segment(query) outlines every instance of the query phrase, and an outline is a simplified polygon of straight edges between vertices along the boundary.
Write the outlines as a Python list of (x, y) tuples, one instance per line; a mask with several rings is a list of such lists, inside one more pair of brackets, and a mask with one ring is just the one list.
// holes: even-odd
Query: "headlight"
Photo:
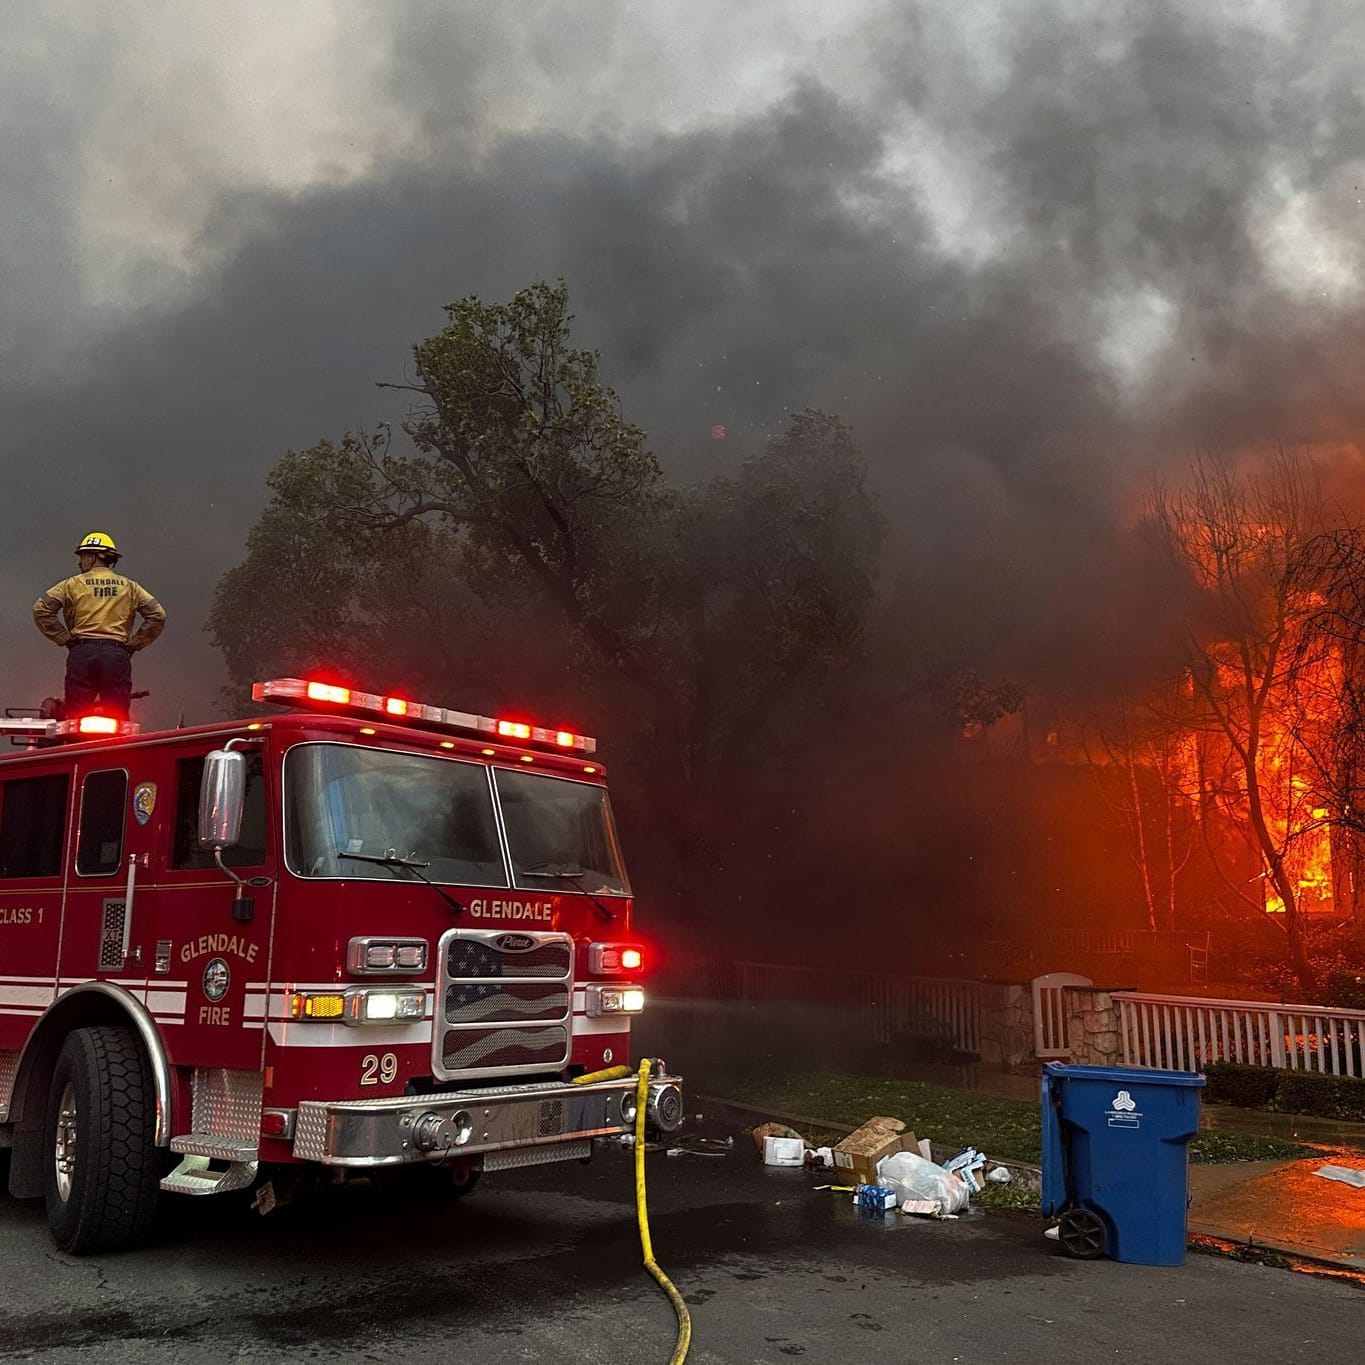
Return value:
[(419, 938), (400, 938), (372, 936), (360, 936), (349, 940), (347, 959), (348, 970), (353, 974), (410, 973), (425, 971), (428, 960), (428, 942)]
[(617, 1014), (638, 1014), (644, 1009), (645, 997), (643, 989), (635, 986), (614, 986), (594, 984), (588, 986), (586, 992), (586, 1012), (589, 1017)]
[(346, 1022), (356, 1024), (420, 1020), (425, 1014), (425, 992), (421, 990), (382, 990), (366, 989), (347, 992), (347, 1013)]
[(290, 1018), (302, 1021), (330, 1022), (339, 1020), (347, 1025), (422, 1020), (425, 1016), (426, 992), (421, 989), (390, 989), (355, 988), (342, 992), (294, 992), (289, 999)]

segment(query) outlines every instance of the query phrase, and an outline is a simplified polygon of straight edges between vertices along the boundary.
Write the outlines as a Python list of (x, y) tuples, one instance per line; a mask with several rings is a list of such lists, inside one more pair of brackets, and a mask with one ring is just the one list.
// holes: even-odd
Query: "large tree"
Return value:
[(1316, 658), (1301, 647), (1318, 603), (1301, 576), (1307, 552), (1329, 528), (1331, 513), (1310, 460), (1284, 451), (1268, 465), (1249, 472), (1213, 456), (1195, 461), (1188, 482), (1178, 491), (1157, 490), (1149, 507), (1149, 526), (1168, 555), (1183, 634), (1185, 676), (1200, 744), (1195, 766), (1201, 800), (1216, 800), (1245, 834), (1271, 894), (1262, 899), (1233, 877), (1230, 882), (1251, 908), (1274, 907), (1285, 931), (1288, 962), (1303, 989), (1311, 989), (1315, 978), (1306, 945), (1301, 857), (1320, 817), (1312, 753), (1293, 720), (1300, 715)]
[(813, 716), (857, 652), (874, 581), (879, 531), (860, 456), (849, 430), (829, 414), (805, 412), (729, 475), (695, 487), (670, 485), (613, 391), (599, 379), (597, 355), (573, 346), (565, 287), (538, 284), (497, 305), (470, 297), (448, 307), (446, 328), (414, 347), (412, 376), (394, 387), (413, 395), (401, 437), (382, 428), (286, 454), (269, 478), (272, 498), (248, 540), (246, 558), (219, 583), (209, 627), (239, 692), (252, 677), (323, 666), (423, 688), (423, 695), (468, 697), (488, 708), (514, 703), (576, 717), (610, 731), (613, 752), (629, 754), (653, 823), (690, 852), (713, 838), (749, 781), (801, 732), (792, 722)]

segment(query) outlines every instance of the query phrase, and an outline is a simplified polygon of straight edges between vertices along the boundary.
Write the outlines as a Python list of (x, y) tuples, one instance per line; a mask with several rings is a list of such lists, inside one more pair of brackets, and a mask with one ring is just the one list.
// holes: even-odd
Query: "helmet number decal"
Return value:
[(391, 1084), (396, 1078), (398, 1070), (398, 1059), (394, 1053), (388, 1052), (381, 1055), (367, 1054), (362, 1059), (360, 1084), (364, 1086), (385, 1085)]

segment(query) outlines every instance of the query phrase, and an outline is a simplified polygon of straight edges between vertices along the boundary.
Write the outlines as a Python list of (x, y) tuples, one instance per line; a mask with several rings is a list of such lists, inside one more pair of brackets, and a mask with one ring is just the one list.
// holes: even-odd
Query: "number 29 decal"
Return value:
[(368, 1054), (363, 1057), (360, 1082), (361, 1086), (386, 1085), (391, 1084), (396, 1078), (398, 1067), (398, 1059), (394, 1053), (387, 1052), (381, 1055)]

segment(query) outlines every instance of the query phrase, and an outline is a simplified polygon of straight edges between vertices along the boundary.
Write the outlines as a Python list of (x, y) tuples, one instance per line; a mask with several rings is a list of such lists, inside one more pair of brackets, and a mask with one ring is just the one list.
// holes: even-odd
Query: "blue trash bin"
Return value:
[(1180, 1265), (1185, 1255), (1188, 1202), (1188, 1143), (1198, 1130), (1200, 1074), (1182, 1071), (1073, 1065), (1046, 1063), (1042, 1084), (1042, 1205), (1045, 1216), (1060, 1214), (1059, 1241), (1066, 1254), (1086, 1259), (1106, 1254), (1117, 1261), (1150, 1265)]

